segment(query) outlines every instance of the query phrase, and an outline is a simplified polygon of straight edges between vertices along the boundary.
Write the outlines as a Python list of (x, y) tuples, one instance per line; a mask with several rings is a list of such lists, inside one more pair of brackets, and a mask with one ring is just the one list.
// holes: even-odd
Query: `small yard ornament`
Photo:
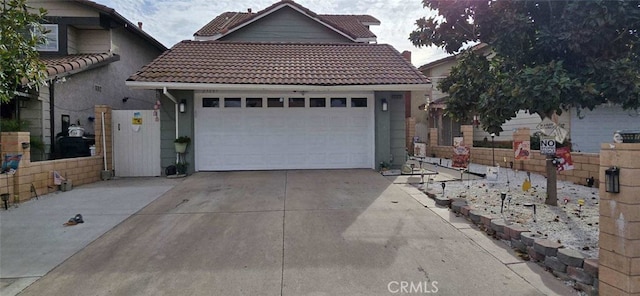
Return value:
[(531, 185), (530, 176), (530, 172), (527, 172), (527, 179), (525, 179), (522, 185), (522, 189), (524, 192), (528, 192), (529, 188), (530, 190), (532, 186)]
[(584, 199), (579, 199), (578, 202), (579, 207), (578, 210), (578, 215), (580, 218), (581, 214), (581, 209), (585, 202)]

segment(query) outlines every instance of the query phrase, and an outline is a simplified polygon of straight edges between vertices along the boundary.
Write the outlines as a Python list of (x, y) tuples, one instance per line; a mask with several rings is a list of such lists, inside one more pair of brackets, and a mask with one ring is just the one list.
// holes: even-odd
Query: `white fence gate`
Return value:
[(113, 153), (115, 176), (124, 177), (160, 176), (162, 171), (160, 161), (160, 121), (158, 115), (154, 115), (154, 110), (113, 110), (112, 115)]

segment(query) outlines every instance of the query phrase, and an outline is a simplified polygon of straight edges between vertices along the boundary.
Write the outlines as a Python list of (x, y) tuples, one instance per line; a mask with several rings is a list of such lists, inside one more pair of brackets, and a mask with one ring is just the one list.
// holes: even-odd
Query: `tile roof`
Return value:
[(193, 36), (203, 37), (214, 36), (218, 34), (224, 34), (240, 26), (245, 25), (284, 6), (289, 6), (298, 9), (312, 18), (316, 18), (337, 30), (355, 39), (362, 38), (376, 38), (375, 34), (369, 30), (368, 24), (374, 24), (379, 25), (380, 21), (373, 17), (368, 15), (327, 15), (317, 14), (293, 1), (289, 0), (282, 0), (256, 13), (242, 12), (225, 12), (215, 18), (196, 32)]
[(71, 73), (76, 73), (107, 63), (119, 60), (119, 56), (109, 53), (97, 53), (95, 54), (79, 54), (60, 56), (40, 56), (41, 60), (45, 63), (49, 77), (53, 77), (57, 75)]
[(334, 86), (339, 85), (387, 85), (428, 84), (429, 80), (398, 52), (392, 46), (383, 44), (328, 44), (290, 43), (261, 43), (206, 41), (182, 41), (130, 77), (127, 81), (146, 82), (226, 84), (295, 85)]

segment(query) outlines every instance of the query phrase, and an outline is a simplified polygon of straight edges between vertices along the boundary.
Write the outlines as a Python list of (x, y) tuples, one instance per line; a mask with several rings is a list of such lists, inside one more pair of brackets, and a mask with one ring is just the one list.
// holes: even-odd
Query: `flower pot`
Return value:
[(188, 145), (188, 143), (174, 143), (175, 145), (175, 149), (177, 153), (185, 153), (186, 149)]

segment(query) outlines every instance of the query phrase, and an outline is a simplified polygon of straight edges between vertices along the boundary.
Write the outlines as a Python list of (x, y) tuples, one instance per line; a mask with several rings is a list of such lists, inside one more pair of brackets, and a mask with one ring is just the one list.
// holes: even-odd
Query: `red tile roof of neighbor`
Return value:
[(317, 14), (293, 1), (289, 0), (282, 0), (256, 13), (244, 12), (226, 12), (218, 16), (195, 33), (194, 36), (204, 37), (213, 36), (217, 34), (223, 34), (238, 27), (249, 23), (282, 7), (287, 6), (295, 8), (312, 18), (315, 18), (321, 21), (347, 35), (355, 39), (362, 38), (376, 38), (375, 34), (371, 32), (366, 24), (380, 24), (380, 21), (373, 17), (368, 15), (325, 15)]
[(392, 46), (383, 44), (321, 44), (299, 43), (261, 43), (202, 41), (182, 41), (130, 77), (128, 81), (146, 82), (198, 83), (215, 84), (305, 85), (328, 86), (347, 85), (429, 84), (429, 80), (398, 52)]
[(79, 54), (60, 56), (41, 56), (40, 58), (46, 65), (48, 74), (50, 77), (71, 72), (79, 72), (99, 65), (104, 63), (108, 63), (119, 59), (119, 57), (110, 53), (98, 53), (94, 54)]

